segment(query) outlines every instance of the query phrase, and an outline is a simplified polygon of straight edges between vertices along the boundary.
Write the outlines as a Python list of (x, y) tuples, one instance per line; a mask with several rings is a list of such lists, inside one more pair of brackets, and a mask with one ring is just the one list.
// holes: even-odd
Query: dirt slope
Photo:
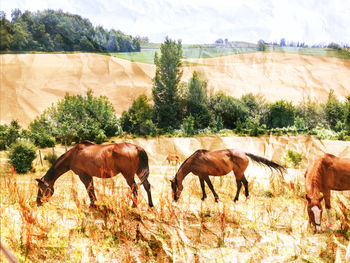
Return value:
[[(81, 53), (77, 54), (34, 54), (0, 55), (1, 66), (0, 111), (0, 123), (7, 123), (16, 118), (22, 125), (26, 126), (39, 114), (45, 109), (62, 98), (66, 92), (73, 94), (84, 94), (88, 89), (92, 89), (95, 95), (105, 95), (109, 97), (118, 115), (130, 106), (131, 102), (140, 94), (151, 95), (152, 81), (155, 71), (155, 65), (132, 62), (117, 58), (102, 55)], [(308, 97), (322, 101), (326, 100), (328, 92), (332, 87), (339, 98), (343, 98), (350, 93), (350, 61), (333, 58), (328, 58), (277, 53), (253, 53), (227, 56), (207, 59), (190, 59), (191, 62), (200, 63), (195, 66), (188, 66), (184, 68), (183, 80), (188, 81), (194, 69), (200, 71), (209, 82), (209, 91), (213, 92), (221, 90), (232, 96), (239, 97), (243, 94), (250, 92), (263, 94), (270, 101), (284, 99), (296, 102)]]

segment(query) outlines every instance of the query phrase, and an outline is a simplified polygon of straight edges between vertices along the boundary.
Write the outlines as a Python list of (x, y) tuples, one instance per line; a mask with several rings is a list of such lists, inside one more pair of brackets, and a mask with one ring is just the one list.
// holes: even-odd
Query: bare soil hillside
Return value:
[[(0, 55), (1, 66), (0, 113), (0, 123), (7, 123), (16, 118), (22, 125), (26, 126), (41, 112), (64, 97), (65, 93), (76, 94), (84, 94), (88, 89), (92, 89), (97, 96), (102, 95), (108, 96), (119, 115), (130, 106), (132, 101), (140, 94), (151, 95), (152, 81), (155, 71), (155, 65), (133, 62), (113, 57), (87, 53), (77, 54), (14, 54)], [(210, 93), (221, 90), (230, 95), (237, 97), (250, 92), (263, 94), (270, 101), (275, 101), (281, 99), (297, 102), (307, 98), (320, 101), (325, 101), (330, 89), (334, 89), (337, 96), (341, 99), (350, 94), (350, 60), (279, 53), (251, 53), (204, 59), (189, 59), (194, 65), (184, 67), (183, 81), (188, 81), (194, 69), (200, 71), (208, 81)]]

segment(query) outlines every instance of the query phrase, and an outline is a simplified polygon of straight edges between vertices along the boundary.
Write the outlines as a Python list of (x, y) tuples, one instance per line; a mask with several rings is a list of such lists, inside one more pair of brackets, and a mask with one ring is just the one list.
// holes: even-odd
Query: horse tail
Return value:
[(271, 169), (275, 169), (277, 171), (282, 174), (287, 171), (286, 170), (285, 167), (267, 159), (250, 153), (245, 153), (247, 156), (251, 158), (251, 160), (260, 164), (267, 166)]
[(142, 185), (148, 177), (149, 175), (149, 174), (148, 156), (144, 149), (138, 149), (139, 161), (139, 168), (138, 166), (137, 174), (140, 175), (140, 179), (141, 181), (139, 185)]

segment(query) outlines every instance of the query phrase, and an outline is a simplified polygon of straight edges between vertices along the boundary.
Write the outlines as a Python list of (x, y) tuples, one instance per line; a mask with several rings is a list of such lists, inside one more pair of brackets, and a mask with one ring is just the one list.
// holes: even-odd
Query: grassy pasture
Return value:
[[(289, 169), (287, 175), (282, 178), (266, 169), (250, 164), (246, 172), (250, 189), (250, 197), (246, 200), (243, 189), (237, 204), (232, 201), (236, 191), (235, 179), (232, 173), (224, 177), (211, 179), (220, 198), (220, 202), (216, 204), (210, 190), (206, 187), (208, 198), (202, 203), (198, 177), (190, 174), (184, 181), (184, 189), (178, 203), (174, 203), (172, 199), (169, 179), (173, 178), (177, 167), (165, 164), (150, 166), (151, 173), (149, 179), (152, 186), (152, 194), (155, 208), (148, 208), (145, 190), (140, 188), (140, 203), (136, 209), (131, 208), (130, 191), (123, 177), (119, 175), (110, 179), (94, 179), (98, 201), (98, 209), (92, 211), (88, 207), (89, 201), (85, 188), (76, 175), (69, 171), (56, 181), (54, 197), (42, 207), (35, 206), (37, 187), (34, 179), (42, 176), (49, 166), (44, 160), (44, 166), (36, 165), (35, 172), (24, 175), (11, 174), (10, 170), (5, 164), (1, 168), (1, 198), (0, 202), (1, 238), (14, 253), (20, 262), (207, 262), (344, 262), (345, 250), (342, 245), (347, 246), (350, 235), (350, 192), (339, 193), (333, 192), (332, 199), (333, 210), (332, 215), (334, 223), (331, 230), (316, 235), (308, 225), (305, 207), (303, 169)], [(324, 231), (326, 219), (324, 214), (323, 223)], [(2, 254), (0, 261), (6, 262)]]
[[(202, 46), (198, 45), (188, 46), (184, 45), (183, 48), (183, 55), (184, 59), (195, 58), (210, 58), (229, 55), (247, 53), (257, 52), (255, 47), (244, 47), (240, 48), (232, 47), (233, 48), (225, 47)], [(290, 47), (268, 46), (266, 52), (291, 53), (293, 54), (308, 55), (326, 57), (331, 57), (343, 59), (350, 59), (350, 51), (344, 50), (337, 50), (326, 48), (304, 48)], [(142, 48), (140, 52), (129, 52), (107, 53), (105, 54), (135, 62), (139, 62), (151, 64), (154, 64), (154, 56), (156, 51), (160, 54), (160, 48), (156, 46), (152, 47)]]

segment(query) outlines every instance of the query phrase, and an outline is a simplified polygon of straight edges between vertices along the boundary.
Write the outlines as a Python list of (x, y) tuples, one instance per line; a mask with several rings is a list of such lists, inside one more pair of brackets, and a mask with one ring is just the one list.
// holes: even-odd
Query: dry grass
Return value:
[[(36, 167), (36, 172), (25, 175), (12, 175), (10, 169), (3, 167), (1, 174), (1, 204), (0, 208), (1, 228), (1, 237), (20, 261), (27, 262), (213, 262), (343, 262), (345, 257), (345, 247), (349, 244), (350, 232), (350, 192), (339, 193), (333, 192), (332, 201), (333, 208), (332, 217), (335, 222), (331, 230), (316, 235), (307, 225), (307, 214), (305, 208), (303, 178), (303, 170), (290, 169), (285, 179), (270, 175), (270, 171), (253, 165), (248, 168), (247, 173), (251, 196), (247, 200), (242, 191), (238, 203), (232, 202), (236, 189), (235, 180), (232, 174), (222, 178), (211, 178), (221, 201), (216, 204), (210, 190), (206, 186), (208, 197), (206, 201), (201, 202), (201, 192), (198, 178), (190, 174), (184, 181), (184, 190), (178, 203), (174, 203), (172, 199), (169, 179), (173, 177), (176, 167), (165, 165), (151, 167), (150, 179), (155, 208), (148, 208), (146, 194), (143, 188), (140, 192), (140, 203), (136, 209), (131, 208), (131, 192), (122, 176), (104, 180), (95, 178), (96, 189), (98, 200), (98, 209), (90, 210), (87, 193), (79, 178), (70, 171), (56, 182), (54, 195), (48, 203), (38, 208), (35, 203), (37, 189), (34, 179), (40, 177), (48, 167)], [(2, 254), (0, 261), (5, 262)], [(323, 227), (326, 219), (324, 215)]]

